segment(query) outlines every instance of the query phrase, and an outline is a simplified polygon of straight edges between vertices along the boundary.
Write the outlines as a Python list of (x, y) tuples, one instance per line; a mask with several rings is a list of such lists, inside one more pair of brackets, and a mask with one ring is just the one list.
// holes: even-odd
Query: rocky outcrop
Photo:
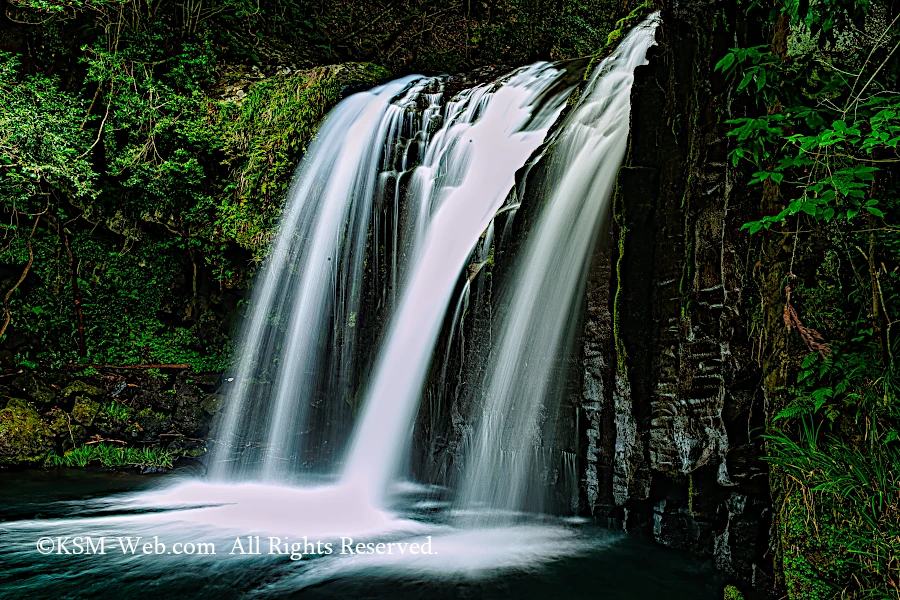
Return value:
[(82, 374), (76, 379), (68, 371), (18, 374), (9, 386), (0, 385), (0, 393), (7, 396), (17, 393), (23, 397), (10, 399), (0, 413), (0, 467), (39, 466), (58, 463), (52, 457), (63, 457), (65, 453), (88, 444), (109, 443), (164, 450), (174, 457), (185, 456), (195, 457), (205, 455), (210, 420), (220, 410), (219, 377), (216, 373), (193, 373), (186, 369), (151, 369), (107, 368), (93, 374)]
[[(739, 115), (742, 107), (730, 94), (723, 78), (713, 67), (728, 47), (760, 44), (746, 31), (735, 29), (737, 6), (714, 0), (669, 2), (648, 65), (637, 69), (632, 96), (632, 130), (627, 161), (620, 172), (615, 207), (613, 260), (619, 265), (611, 277), (613, 289), (612, 316), (617, 360), (614, 377), (615, 439), (603, 441), (615, 455), (612, 471), (614, 511), (629, 531), (648, 531), (659, 544), (711, 556), (722, 571), (765, 596), (772, 593), (772, 556), (768, 555), (771, 512), (760, 440), (753, 432), (764, 424), (761, 368), (751, 353), (749, 307), (743, 292), (753, 266), (747, 264), (750, 237), (739, 231), (759, 199), (741, 183), (747, 179), (731, 165), (724, 121)], [(600, 503), (593, 504), (594, 511), (607, 509)]]
[(19, 399), (11, 399), (0, 413), (0, 466), (18, 465), (41, 464), (53, 447), (53, 436), (49, 425), (43, 421), (37, 411), (23, 400)]
[[(632, 131), (627, 159), (619, 175), (612, 220), (601, 230), (589, 274), (583, 311), (571, 318), (584, 323), (571, 355), (558, 357), (560, 372), (568, 373), (566, 394), (577, 389), (577, 398), (561, 404), (558, 414), (546, 417), (560, 425), (541, 447), (550, 454), (573, 455), (575, 475), (547, 469), (542, 481), (555, 495), (557, 509), (565, 510), (566, 478), (576, 478), (579, 486), (578, 512), (631, 531), (649, 533), (660, 545), (708, 556), (727, 576), (764, 597), (773, 593), (772, 560), (769, 550), (771, 511), (760, 439), (751, 434), (765, 423), (760, 367), (751, 353), (746, 287), (749, 238), (738, 230), (759, 201), (739, 182), (747, 179), (730, 167), (724, 119), (740, 114), (741, 106), (729, 96), (725, 82), (713, 69), (718, 56), (740, 35), (715, 18), (736, 8), (710, 0), (669, 6), (647, 66), (637, 68), (632, 97)], [(543, 165), (530, 167), (521, 206), (508, 225), (498, 219), (493, 261), (467, 284), (465, 306), (454, 318), (451, 304), (417, 423), (413, 466), (421, 479), (453, 485), (482, 399), (479, 384), (491, 352), (492, 332), (504, 313), (502, 295), (518, 250), (535, 220), (543, 191)]]

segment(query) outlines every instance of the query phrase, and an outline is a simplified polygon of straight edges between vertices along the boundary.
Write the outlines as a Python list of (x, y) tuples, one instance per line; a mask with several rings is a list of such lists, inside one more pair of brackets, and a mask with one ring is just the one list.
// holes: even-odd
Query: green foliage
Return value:
[(118, 402), (113, 401), (105, 404), (100, 411), (100, 416), (114, 423), (126, 423), (131, 420), (134, 413), (132, 408)]
[[(0, 94), (3, 98), (0, 108), (0, 197), (3, 203), (15, 206), (27, 212), (37, 212), (47, 204), (41, 197), (54, 188), (76, 197), (92, 197), (96, 195), (95, 184), (96, 176), (85, 151), (90, 144), (90, 133), (82, 128), (87, 116), (85, 101), (59, 89), (59, 80), (42, 76), (25, 76), (18, 71), (19, 59), (8, 53), (0, 52)], [(6, 224), (7, 233), (16, 231), (18, 226)]]
[[(5, 339), (17, 365), (36, 368), (74, 363), (131, 364), (150, 362), (191, 364), (197, 370), (223, 370), (231, 351), (224, 330), (227, 289), (243, 287), (266, 250), (294, 170), (322, 118), (352, 84), (374, 84), (390, 75), (384, 68), (347, 59), (373, 60), (394, 68), (445, 72), (491, 62), (520, 63), (539, 58), (567, 58), (589, 54), (602, 45), (619, 14), (637, 3), (613, 7), (605, 0), (567, 0), (555, 5), (514, 0), (488, 5), (460, 2), (335, 0), (316, 4), (239, 0), (206, 0), (191, 5), (126, 3), (119, 0), (23, 0), (10, 4), (7, 15), (27, 29), (28, 44), (17, 46), (22, 55), (0, 54), (0, 204), (5, 216), (0, 247), (0, 290), (8, 290), (22, 277), (0, 319), (11, 318)], [(239, 85), (246, 96), (221, 100), (228, 85)]]
[[(728, 120), (732, 167), (748, 171), (748, 183), (761, 191), (763, 213), (742, 227), (751, 234), (790, 235), (791, 255), (778, 289), (788, 286), (793, 294), (766, 300), (784, 311), (785, 326), (801, 333), (788, 338), (789, 347), (778, 370), (796, 375), (790, 385), (774, 391), (767, 441), (777, 515), (778, 553), (790, 599), (849, 598), (895, 598), (900, 585), (897, 560), (900, 555), (900, 449), (897, 445), (900, 420), (895, 356), (900, 349), (895, 329), (900, 305), (898, 278), (900, 247), (895, 219), (900, 205), (896, 175), (900, 137), (900, 105), (895, 92), (900, 71), (900, 20), (875, 14), (869, 1), (825, 0), (814, 2), (787, 0), (771, 11), (768, 27), (775, 32), (772, 45), (731, 49), (714, 67), (731, 81), (731, 100), (747, 108), (741, 117)], [(797, 337), (809, 344), (813, 332), (824, 337), (816, 352), (797, 359)], [(815, 41), (806, 54), (788, 42), (791, 36)]]
[(521, 62), (543, 58), (566, 59), (591, 55), (607, 43), (612, 31), (621, 29), (621, 23), (616, 23), (620, 13), (636, 3), (625, 3), (621, 6), (611, 6), (609, 2), (602, 0), (567, 0), (557, 3), (548, 3), (517, 1), (505, 3), (506, 19), (489, 20), (475, 29), (472, 41), (483, 46), (486, 60), (497, 61), (513, 52), (519, 54)]
[(731, 585), (727, 585), (723, 592), (723, 600), (744, 600), (744, 596), (736, 586)]
[(838, 25), (845, 24), (847, 16), (856, 21), (863, 18), (870, 7), (870, 0), (821, 0), (814, 2), (805, 2), (801, 0), (785, 0), (781, 9), (793, 24), (803, 24), (814, 33), (818, 31), (829, 32), (835, 29)]
[(874, 381), (880, 381), (877, 372), (878, 365), (877, 346), (871, 336), (873, 331), (865, 330), (850, 344), (836, 344), (834, 351), (826, 356), (816, 353), (809, 354), (802, 362), (797, 377), (797, 385), (790, 390), (794, 400), (775, 415), (774, 420), (789, 419), (810, 415), (821, 415), (833, 423), (839, 415), (847, 411), (857, 412), (861, 407), (861, 402), (873, 393), (871, 389)]
[(770, 462), (782, 471), (787, 479), (781, 524), (783, 534), (795, 542), (785, 547), (786, 582), (792, 598), (858, 597), (863, 598), (893, 598), (900, 583), (896, 561), (900, 553), (900, 450), (896, 442), (896, 430), (884, 431), (881, 423), (854, 428), (855, 436), (823, 434), (820, 426), (806, 418), (797, 435), (780, 432), (769, 436)]
[[(173, 300), (177, 293), (176, 274), (190, 269), (178, 251), (178, 241), (146, 238), (133, 249), (124, 252), (107, 237), (83, 229), (68, 242), (78, 264), (69, 264), (64, 248), (65, 242), (54, 232), (43, 229), (37, 233), (33, 271), (36, 281), (29, 294), (17, 297), (13, 304), (20, 319), (19, 328), (34, 335), (40, 342), (31, 354), (31, 358), (52, 364), (84, 361), (105, 364), (137, 364), (147, 362), (190, 364), (197, 370), (223, 370), (230, 352), (228, 339), (221, 333), (209, 334), (209, 313), (202, 314), (191, 324), (173, 326), (161, 323), (158, 312)], [(78, 320), (75, 314), (71, 270), (77, 268), (78, 286), (81, 298), (82, 318), (87, 354), (83, 358), (78, 355)], [(18, 245), (14, 243), (6, 252), (0, 251), (0, 261), (23, 262), (15, 253)]]
[(219, 123), (234, 173), (233, 196), (226, 197), (218, 208), (217, 225), (224, 235), (261, 257), (270, 240), (298, 159), (312, 139), (320, 121), (326, 113), (339, 99), (343, 85), (349, 82), (374, 83), (389, 76), (386, 70), (371, 64), (351, 64), (335, 67), (325, 67), (269, 79), (254, 86), (240, 104), (222, 103)]
[(52, 455), (47, 459), (48, 466), (63, 467), (86, 467), (93, 463), (99, 463), (105, 468), (122, 467), (142, 467), (146, 466), (172, 468), (174, 461), (174, 457), (169, 451), (155, 448), (137, 448), (101, 443), (80, 446), (66, 453), (62, 456)]
[[(104, 195), (90, 207), (93, 217), (125, 221), (137, 219), (157, 223), (180, 237), (184, 246), (207, 225), (199, 208), (210, 205), (220, 185), (215, 170), (223, 142), (215, 126), (214, 103), (198, 90), (197, 83), (210, 79), (214, 57), (206, 44), (201, 52), (191, 52), (201, 47), (183, 44), (182, 53), (161, 63), (169, 68), (159, 73), (160, 49), (163, 39), (162, 33), (142, 35), (124, 50), (109, 52), (98, 46), (85, 48), (86, 86), (97, 90), (104, 116), (99, 135), (107, 161), (104, 177)], [(123, 227), (121, 233), (134, 236), (135, 232)], [(186, 86), (179, 90), (174, 84)]]
[(727, 120), (733, 127), (728, 133), (737, 143), (731, 154), (733, 166), (743, 160), (750, 161), (757, 169), (750, 184), (760, 184), (768, 180), (778, 185), (789, 202), (779, 213), (743, 225), (752, 233), (783, 223), (791, 216), (805, 214), (816, 220), (852, 219), (861, 213), (884, 217), (878, 198), (872, 197), (877, 172), (884, 163), (897, 162), (894, 151), (900, 141), (900, 102), (893, 96), (874, 93), (866, 98), (847, 82), (842, 86), (830, 80), (811, 93), (807, 91), (804, 100), (818, 100), (818, 104), (782, 107), (780, 103), (801, 100), (783, 90), (801, 88), (815, 84), (795, 67), (787, 66), (769, 52), (758, 48), (734, 49), (718, 62), (716, 69), (728, 73), (743, 72), (736, 91), (754, 93), (764, 102), (777, 108), (764, 115)]
[(302, 21), (303, 33), (309, 46), (321, 50), (328, 59), (373, 60), (395, 71), (450, 73), (464, 71), (490, 63), (516, 65), (538, 60), (562, 60), (591, 55), (606, 42), (617, 20), (641, 2), (633, 0), (612, 3), (608, 0), (562, 0), (558, 2), (536, 2), (532, 0), (501, 0), (494, 2), (470, 2), (466, 0), (402, 0), (338, 0), (322, 3), (321, 8), (310, 10)]

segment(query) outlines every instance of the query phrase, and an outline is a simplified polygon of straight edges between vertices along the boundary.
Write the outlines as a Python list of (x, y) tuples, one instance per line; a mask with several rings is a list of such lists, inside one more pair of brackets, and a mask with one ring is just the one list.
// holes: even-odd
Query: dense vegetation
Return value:
[(734, 93), (745, 95), (751, 107), (748, 116), (730, 121), (734, 166), (746, 165), (761, 198), (761, 218), (742, 226), (751, 234), (762, 237), (753, 278), (757, 281), (755, 334), (772, 409), (766, 439), (777, 528), (776, 546), (790, 598), (896, 598), (900, 593), (900, 366), (900, 225), (900, 183), (896, 166), (900, 159), (900, 97), (897, 93), (900, 74), (900, 12), (895, 2), (828, 0), (820, 2), (785, 1), (769, 12), (753, 2), (747, 11), (772, 27), (771, 45), (732, 49), (716, 66), (732, 79)]
[(222, 370), (229, 354), (227, 319), (239, 297), (228, 290), (244, 288), (269, 239), (295, 165), (323, 115), (349, 87), (386, 79), (391, 72), (450, 72), (492, 62), (519, 64), (533, 60), (587, 55), (604, 45), (619, 8), (602, 1), (548, 3), (520, 2), (282, 2), (142, 3), (27, 0), (4, 3), (6, 19), (0, 37), (0, 195), (6, 217), (0, 254), (3, 302), (0, 330), (7, 367), (69, 364), (189, 364), (200, 370)]

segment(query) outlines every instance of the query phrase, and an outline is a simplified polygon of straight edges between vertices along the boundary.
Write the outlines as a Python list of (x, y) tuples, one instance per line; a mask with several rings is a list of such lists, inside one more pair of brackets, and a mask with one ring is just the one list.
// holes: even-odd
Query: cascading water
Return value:
[(388, 177), (404, 139), (423, 137), (433, 115), (427, 111), (420, 116), (412, 109), (425, 88), (435, 80), (411, 76), (351, 97), (338, 105), (328, 116), (297, 171), (279, 227), (278, 235), (254, 293), (241, 345), (241, 352), (211, 468), (212, 478), (288, 480), (312, 452), (320, 458), (334, 455), (335, 436), (328, 426), (334, 414), (315, 424), (316, 439), (303, 435), (308, 425), (308, 407), (321, 398), (341, 409), (346, 388), (352, 384), (357, 316), (359, 310), (365, 252), (373, 200), (398, 194), (388, 191)]
[(655, 43), (656, 14), (634, 29), (611, 55), (598, 65), (576, 107), (567, 117), (554, 144), (549, 170), (549, 196), (529, 237), (505, 295), (508, 306), (494, 346), (483, 392), (483, 407), (467, 460), (458, 502), (462, 508), (486, 508), (504, 511), (540, 510), (543, 492), (536, 476), (552, 443), (561, 390), (554, 378), (556, 364), (572, 337), (576, 311), (583, 295), (589, 259), (603, 219), (608, 215), (610, 198), (627, 146), (631, 90), (636, 66), (646, 63), (646, 50)]
[(381, 505), (388, 485), (395, 475), (404, 449), (408, 447), (420, 394), (438, 334), (456, 282), (476, 244), (513, 187), (515, 174), (539, 146), (563, 109), (568, 93), (573, 87), (565, 71), (543, 62), (517, 71), (499, 86), (489, 83), (463, 93), (448, 108), (449, 117), (442, 131), (436, 134), (411, 193), (410, 204), (424, 215), (431, 214), (427, 227), (416, 234), (415, 259), (381, 352), (341, 481), (374, 505)]
[[(404, 380), (406, 409), (396, 414), (396, 431), (407, 429), (415, 413), (416, 400), (446, 305), (448, 296), (473, 246), (513, 184), (513, 175), (540, 144), (559, 114), (573, 83), (564, 69), (541, 63), (519, 70), (502, 80), (462, 91), (441, 109), (442, 80), (410, 76), (345, 100), (332, 111), (298, 169), (274, 246), (254, 295), (237, 370), (211, 471), (214, 478), (287, 482), (308, 471), (317, 457), (333, 456), (339, 435), (329, 430), (330, 421), (347, 422), (325, 408), (326, 419), (310, 423), (310, 405), (325, 404), (347, 412), (346, 396), (353, 394), (356, 334), (368, 233), (374, 236), (373, 258), (379, 307), (399, 308), (393, 298), (405, 270), (412, 271), (410, 293), (405, 295), (401, 333), (409, 341), (409, 328), (422, 330), (416, 346), (388, 345), (383, 363), (413, 367), (402, 376), (398, 370), (376, 377), (372, 395), (378, 408), (364, 412), (354, 448), (343, 480), (360, 482), (362, 472), (379, 482), (366, 488), (384, 490), (410, 437), (405, 435), (371, 436), (372, 428), (384, 428), (381, 399), (387, 392), (383, 382)], [(376, 281), (383, 269), (378, 260), (391, 261), (387, 281)], [(393, 200), (393, 208), (385, 213), (372, 205)], [(407, 208), (402, 226), (399, 220), (401, 195)], [(427, 307), (427, 319), (420, 329), (423, 316), (416, 307)], [(379, 250), (387, 242), (391, 256)]]

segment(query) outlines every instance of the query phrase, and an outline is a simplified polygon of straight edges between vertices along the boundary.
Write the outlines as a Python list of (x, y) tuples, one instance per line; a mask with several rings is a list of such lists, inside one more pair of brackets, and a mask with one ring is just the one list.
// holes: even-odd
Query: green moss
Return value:
[(78, 394), (94, 397), (103, 395), (103, 391), (97, 387), (80, 380), (75, 380), (65, 387), (62, 393), (62, 398), (67, 398), (73, 395)]
[(218, 221), (224, 235), (253, 252), (258, 259), (263, 255), (271, 238), (298, 160), (312, 140), (323, 116), (340, 99), (345, 85), (373, 84), (390, 76), (385, 69), (371, 63), (348, 63), (340, 65), (316, 68), (284, 76), (272, 77), (253, 86), (240, 104), (233, 102), (222, 103), (220, 119), (225, 147), (233, 170), (233, 194), (220, 205)]
[(625, 242), (629, 230), (625, 224), (625, 206), (620, 187), (620, 179), (622, 171), (631, 167), (623, 166), (618, 170), (615, 188), (613, 195), (613, 220), (617, 227), (616, 241), (617, 245), (616, 274), (616, 287), (613, 299), (613, 313), (612, 317), (613, 335), (617, 360), (617, 372), (623, 377), (627, 377), (626, 368), (627, 354), (621, 332), (621, 308), (623, 300), (623, 267), (625, 255)]
[(53, 447), (53, 434), (48, 424), (43, 421), (38, 413), (23, 400), (12, 399), (0, 413), (0, 465), (41, 464)]
[(13, 382), (13, 387), (27, 397), (39, 404), (47, 404), (54, 400), (56, 395), (53, 389), (42, 381), (33, 373), (25, 373), (16, 378)]
[(693, 515), (694, 488), (693, 471), (688, 474), (688, 509), (689, 513)]
[(723, 595), (723, 600), (744, 600), (744, 596), (740, 590), (736, 586), (732, 585), (728, 585), (724, 588)]
[(625, 246), (625, 240), (628, 230), (624, 225), (620, 225), (617, 242), (618, 250), (618, 255), (616, 265), (616, 275), (617, 287), (614, 295), (613, 312), (613, 330), (616, 352), (618, 373), (624, 376), (626, 373), (626, 363), (627, 355), (621, 331), (620, 305), (621, 307), (623, 285), (622, 280), (622, 264), (624, 260)]
[(585, 72), (584, 79), (588, 80), (592, 72), (595, 65), (612, 51), (615, 47), (624, 37), (631, 28), (637, 24), (654, 10), (658, 10), (657, 2), (653, 0), (645, 0), (631, 11), (628, 15), (618, 20), (607, 35), (605, 43), (601, 49), (594, 53), (588, 66)]
[(101, 408), (99, 403), (87, 397), (78, 396), (72, 411), (72, 416), (74, 420), (82, 425), (87, 426), (92, 425)]

